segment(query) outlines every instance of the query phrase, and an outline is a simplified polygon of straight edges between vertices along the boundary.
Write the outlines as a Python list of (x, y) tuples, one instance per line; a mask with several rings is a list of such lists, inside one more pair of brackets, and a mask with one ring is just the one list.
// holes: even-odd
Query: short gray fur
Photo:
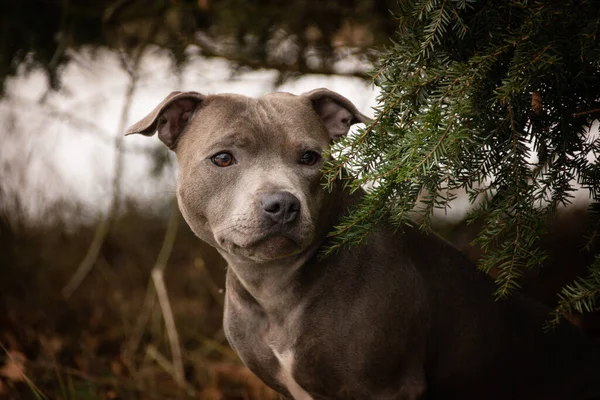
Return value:
[[(395, 399), (535, 399), (554, 400), (600, 399), (600, 345), (566, 321), (545, 334), (542, 329), (550, 310), (519, 295), (496, 302), (493, 298), (494, 284), (460, 253), (439, 237), (406, 227), (395, 233), (383, 224), (369, 236), (364, 245), (321, 259), (317, 255), (333, 226), (363, 194), (347, 192), (337, 183), (331, 193), (322, 188), (321, 160), (311, 164), (314, 153), (323, 153), (333, 141), (346, 134), (351, 124), (368, 121), (349, 100), (324, 88), (298, 96), (278, 92), (255, 98), (229, 94), (207, 96), (196, 92), (173, 92), (146, 117), (131, 127), (126, 133), (159, 134), (159, 138), (176, 153), (179, 165), (177, 196), (181, 212), (196, 235), (216, 248), (228, 263), (224, 325), (227, 338), (244, 363), (266, 383), (289, 399), (301, 400), (348, 399), (390, 400)], [(216, 166), (214, 156), (225, 152), (234, 156), (230, 166)], [(286, 375), (282, 354), (288, 355), (290, 373)]]

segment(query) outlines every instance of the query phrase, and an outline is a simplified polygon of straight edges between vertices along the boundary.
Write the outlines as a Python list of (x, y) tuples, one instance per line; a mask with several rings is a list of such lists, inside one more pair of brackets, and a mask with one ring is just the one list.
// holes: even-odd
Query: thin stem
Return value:
[(68, 299), (72, 296), (92, 270), (108, 233), (112, 222), (116, 217), (120, 205), (121, 185), (121, 175), (123, 160), (122, 144), (123, 136), (129, 116), (133, 96), (137, 87), (139, 66), (147, 45), (149, 38), (138, 48), (134, 58), (131, 69), (128, 70), (130, 78), (125, 94), (125, 98), (118, 127), (114, 146), (115, 150), (115, 161), (113, 169), (113, 190), (110, 204), (108, 212), (106, 216), (97, 227), (91, 244), (84, 258), (71, 278), (62, 291), (63, 296)]

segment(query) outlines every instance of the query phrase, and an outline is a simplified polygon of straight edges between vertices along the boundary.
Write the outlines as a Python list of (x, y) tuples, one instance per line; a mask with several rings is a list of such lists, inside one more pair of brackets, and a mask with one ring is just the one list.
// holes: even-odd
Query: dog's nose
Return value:
[(299, 214), (300, 208), (300, 201), (295, 196), (288, 192), (284, 191), (269, 193), (264, 196), (261, 203), (265, 217), (276, 223), (288, 224), (296, 220)]

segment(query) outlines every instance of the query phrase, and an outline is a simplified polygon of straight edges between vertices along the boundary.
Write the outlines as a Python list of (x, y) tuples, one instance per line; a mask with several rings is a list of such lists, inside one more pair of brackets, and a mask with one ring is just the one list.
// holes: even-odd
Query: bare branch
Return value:
[(172, 357), (172, 374), (176, 383), (183, 388), (187, 388), (188, 386), (185, 380), (183, 364), (183, 360), (179, 338), (173, 314), (164, 280), (164, 272), (171, 254), (175, 240), (180, 219), (175, 199), (173, 202), (173, 207), (161, 249), (151, 273), (153, 286), (148, 287), (143, 309), (137, 322), (132, 336), (125, 351), (127, 359), (131, 359), (138, 346), (146, 326), (154, 309), (157, 298), (161, 309), (170, 345)]
[(118, 212), (120, 201), (120, 192), (121, 174), (123, 158), (122, 145), (123, 136), (129, 116), (130, 109), (133, 96), (136, 90), (139, 76), (137, 72), (142, 58), (150, 38), (137, 49), (131, 64), (133, 66), (128, 70), (130, 77), (125, 95), (125, 99), (117, 132), (115, 143), (115, 159), (113, 181), (113, 193), (107, 215), (98, 226), (91, 244), (86, 255), (78, 267), (76, 271), (62, 291), (64, 297), (68, 300), (85, 279), (93, 267), (109, 230), (111, 224)]

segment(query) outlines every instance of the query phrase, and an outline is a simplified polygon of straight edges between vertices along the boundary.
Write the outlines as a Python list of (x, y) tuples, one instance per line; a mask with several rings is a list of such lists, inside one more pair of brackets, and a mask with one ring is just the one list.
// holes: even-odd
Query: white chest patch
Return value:
[(273, 349), (274, 354), (280, 363), (279, 380), (288, 390), (295, 400), (314, 400), (295, 380), (292, 374), (294, 359), (294, 355), (292, 350), (285, 350), (282, 354)]

